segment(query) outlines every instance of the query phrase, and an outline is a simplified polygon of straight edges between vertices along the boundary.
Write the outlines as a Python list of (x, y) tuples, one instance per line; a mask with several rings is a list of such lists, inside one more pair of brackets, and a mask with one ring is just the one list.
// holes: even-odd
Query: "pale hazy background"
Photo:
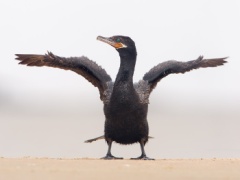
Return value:
[[(0, 71), (0, 157), (20, 157), (24, 156), (45, 157), (101, 157), (105, 155), (107, 148), (105, 141), (100, 141), (90, 144), (82, 143), (87, 139), (102, 135), (104, 124), (103, 106), (99, 98), (98, 90), (83, 78), (73, 72), (45, 67), (40, 68), (21, 66), (14, 59), (14, 53), (28, 53), (43, 54), (48, 50), (60, 56), (79, 56), (84, 55), (100, 64), (114, 79), (118, 70), (119, 64), (118, 53), (111, 47), (95, 39), (99, 36), (126, 35), (132, 37), (136, 44), (138, 52), (138, 59), (134, 78), (137, 82), (150, 68), (161, 62), (172, 59), (183, 61), (195, 59), (200, 55), (210, 58), (229, 56), (228, 63), (222, 67), (196, 70), (182, 75), (171, 75), (162, 80), (152, 94), (150, 100), (149, 113), (150, 135), (156, 137), (146, 145), (147, 154), (151, 157), (160, 158), (225, 158), (240, 157), (240, 63), (240, 1), (236, 0), (177, 0), (159, 1), (123, 0), (119, 1), (105, 0), (91, 0), (87, 1), (71, 0), (43, 0), (39, 1), (29, 0), (9, 0), (0, 2), (0, 50), (1, 54)], [(139, 145), (123, 146), (114, 144), (112, 152), (115, 156), (134, 157), (140, 155)]]

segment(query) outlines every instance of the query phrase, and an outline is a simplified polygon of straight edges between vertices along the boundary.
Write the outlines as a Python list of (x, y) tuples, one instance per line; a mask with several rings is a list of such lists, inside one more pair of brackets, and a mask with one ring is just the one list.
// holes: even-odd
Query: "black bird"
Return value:
[(219, 66), (224, 64), (226, 58), (204, 59), (201, 55), (195, 60), (183, 62), (172, 60), (161, 63), (151, 69), (143, 77), (138, 83), (133, 83), (133, 77), (137, 54), (137, 53), (134, 41), (130, 37), (122, 36), (113, 36), (109, 38), (98, 36), (97, 39), (114, 47), (118, 51), (120, 58), (120, 67), (115, 81), (112, 81), (111, 77), (107, 74), (105, 70), (95, 63), (86, 57), (74, 57), (66, 58), (57, 56), (50, 52), (44, 55), (26, 54), (16, 54), (16, 59), (20, 61), (20, 64), (24, 64), (30, 66), (46, 66), (64, 69), (65, 70), (71, 70), (81, 75), (99, 89), (100, 94), (100, 98), (103, 102), (104, 106), (105, 122), (105, 128), (104, 135), (89, 141), (105, 138), (108, 145), (108, 150), (106, 156), (102, 159), (121, 159), (111, 155), (111, 146), (113, 141), (122, 144), (127, 144), (140, 143), (142, 153), (140, 157), (132, 159), (142, 159), (146, 160), (151, 159), (146, 156), (144, 149), (145, 144), (148, 140), (149, 129), (147, 119), (148, 106), (150, 94), (160, 80), (170, 74), (175, 73), (184, 73), (194, 69)]

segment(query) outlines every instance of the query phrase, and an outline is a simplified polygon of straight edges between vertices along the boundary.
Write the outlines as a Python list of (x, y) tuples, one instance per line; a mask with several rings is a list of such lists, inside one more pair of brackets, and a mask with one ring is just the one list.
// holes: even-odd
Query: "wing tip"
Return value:
[(19, 62), (18, 64), (22, 65), (31, 66), (41, 66), (45, 65), (43, 63), (45, 57), (43, 56), (45, 55), (29, 54), (15, 54), (16, 58), (15, 56), (15, 60), (18, 60)]
[(225, 63), (229, 63), (228, 62), (226, 59), (230, 58), (227, 56), (228, 57), (219, 58), (221, 62), (220, 66), (221, 65), (224, 65)]
[(25, 62), (26, 58), (24, 54), (15, 54), (16, 58), (15, 56), (15, 60), (21, 61), (17, 64), (25, 65), (23, 64), (27, 64)]
[(227, 56), (223, 58), (222, 59), (224, 63), (228, 63), (229, 62), (225, 60), (229, 58), (229, 56)]
[(228, 62), (226, 59), (230, 58), (228, 57), (224, 57), (222, 58), (218, 58), (208, 59), (204, 59), (204, 61), (202, 63), (202, 67), (214, 67), (221, 66)]
[(22, 54), (15, 54), (16, 58), (15, 56), (15, 60), (22, 60), (20, 58)]

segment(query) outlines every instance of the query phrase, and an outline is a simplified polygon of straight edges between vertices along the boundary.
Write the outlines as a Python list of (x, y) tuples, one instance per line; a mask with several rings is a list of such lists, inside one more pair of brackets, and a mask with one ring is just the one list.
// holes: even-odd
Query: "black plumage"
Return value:
[(105, 129), (104, 136), (103, 136), (85, 141), (90, 142), (100, 139), (105, 139), (108, 145), (108, 151), (104, 159), (117, 159), (111, 153), (111, 146), (113, 141), (122, 144), (127, 144), (140, 143), (142, 152), (141, 156), (134, 159), (149, 159), (144, 151), (144, 147), (149, 137), (148, 135), (149, 131), (147, 117), (149, 98), (150, 94), (160, 80), (170, 74), (175, 73), (184, 73), (194, 69), (219, 66), (224, 64), (226, 58), (204, 59), (200, 56), (195, 60), (184, 62), (176, 61), (172, 60), (161, 63), (154, 67), (144, 75), (142, 80), (137, 83), (133, 83), (133, 77), (137, 54), (137, 53), (134, 41), (130, 38), (125, 36), (115, 36), (108, 38), (99, 36), (97, 39), (106, 43), (114, 47), (118, 51), (120, 58), (120, 67), (116, 78), (114, 82), (104, 69), (86, 57), (74, 57), (66, 58), (57, 56), (50, 52), (44, 55), (24, 54), (16, 54), (16, 59), (20, 61), (20, 64), (24, 64), (30, 66), (46, 66), (64, 69), (67, 70), (71, 70), (81, 75), (99, 89), (100, 97), (104, 104), (105, 124)]

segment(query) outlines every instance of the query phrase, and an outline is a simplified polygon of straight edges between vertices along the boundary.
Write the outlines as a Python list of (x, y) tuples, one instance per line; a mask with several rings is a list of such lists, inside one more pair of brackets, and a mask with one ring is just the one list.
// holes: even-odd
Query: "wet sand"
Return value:
[(166, 180), (169, 179), (184, 179), (182, 180), (191, 179), (202, 179), (206, 180), (211, 179), (232, 180), (233, 179), (240, 180), (240, 159), (167, 159), (163, 159), (152, 161), (122, 160), (109, 160), (87, 159), (60, 159), (38, 158), (0, 158), (0, 180), (49, 180), (53, 179), (62, 180), (86, 180), (90, 179), (99, 180), (105, 180), (109, 179), (120, 180), (135, 179), (139, 180), (162, 179)]

